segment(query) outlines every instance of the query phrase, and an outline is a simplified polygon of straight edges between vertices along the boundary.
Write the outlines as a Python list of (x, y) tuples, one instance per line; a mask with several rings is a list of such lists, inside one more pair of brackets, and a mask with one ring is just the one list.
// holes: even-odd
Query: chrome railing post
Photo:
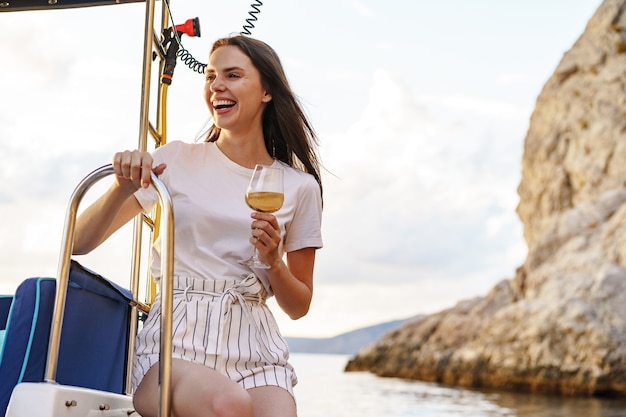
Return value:
[(157, 177), (152, 173), (153, 183), (161, 199), (162, 204), (161, 241), (162, 246), (160, 292), (161, 298), (161, 324), (159, 369), (160, 389), (160, 398), (159, 417), (169, 417), (171, 408), (171, 377), (172, 355), (172, 327), (173, 305), (173, 281), (174, 259), (174, 221), (171, 197), (162, 182), (153, 180)]
[[(173, 208), (170, 194), (165, 186), (153, 172), (152, 182), (159, 196), (163, 215), (161, 238), (162, 247), (160, 288), (162, 304), (161, 325), (161, 350), (159, 374), (160, 380), (160, 416), (169, 417), (171, 408), (172, 324), (173, 294), (174, 226)], [(97, 181), (113, 173), (113, 167), (109, 164), (95, 170), (84, 178), (75, 189), (70, 198), (70, 202), (66, 214), (64, 231), (58, 265), (56, 285), (56, 296), (53, 313), (44, 381), (54, 383), (56, 377), (61, 333), (66, 299), (78, 206), (85, 194)], [(131, 339), (136, 335), (130, 334)]]

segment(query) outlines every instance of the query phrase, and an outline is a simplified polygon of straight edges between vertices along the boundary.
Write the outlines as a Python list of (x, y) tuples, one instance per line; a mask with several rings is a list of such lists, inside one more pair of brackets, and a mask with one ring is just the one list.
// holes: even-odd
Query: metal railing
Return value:
[[(171, 197), (165, 186), (153, 172), (152, 182), (159, 196), (162, 211), (161, 234), (161, 242), (162, 248), (160, 289), (162, 302), (159, 372), (160, 390), (160, 399), (159, 416), (169, 416), (171, 408), (171, 380), (172, 346), (173, 272), (174, 234), (174, 221)], [(79, 205), (86, 192), (99, 180), (113, 173), (113, 168), (110, 164), (99, 168), (90, 173), (78, 184), (71, 196), (66, 215), (61, 249), (58, 266), (55, 302), (52, 321), (45, 375), (46, 382), (55, 382), (57, 370), (60, 341), (68, 284), (77, 215)], [(135, 317), (137, 313), (137, 304), (132, 302), (131, 313)], [(137, 294), (133, 292), (133, 297), (137, 299)], [(133, 333), (129, 339), (134, 339)]]

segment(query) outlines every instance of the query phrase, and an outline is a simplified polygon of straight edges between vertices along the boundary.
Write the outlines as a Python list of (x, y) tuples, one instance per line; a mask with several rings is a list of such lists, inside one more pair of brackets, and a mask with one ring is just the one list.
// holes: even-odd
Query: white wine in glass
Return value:
[[(277, 167), (262, 165), (256, 165), (245, 194), (245, 201), (250, 208), (256, 211), (264, 213), (273, 213), (277, 211), (282, 207), (284, 199), (283, 184), (283, 169)], [(238, 261), (242, 264), (257, 268), (266, 269), (271, 267), (258, 259), (258, 252), (255, 246), (252, 257), (243, 261)]]
[(264, 213), (273, 213), (277, 211), (282, 207), (284, 199), (284, 195), (283, 193), (267, 191), (260, 191), (258, 192), (247, 192), (245, 198), (247, 205), (253, 210)]

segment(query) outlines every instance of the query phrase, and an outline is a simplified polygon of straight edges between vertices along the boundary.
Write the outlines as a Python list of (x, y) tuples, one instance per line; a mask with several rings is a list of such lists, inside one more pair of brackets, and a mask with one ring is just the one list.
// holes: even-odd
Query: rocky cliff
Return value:
[(514, 278), (500, 282), (486, 296), (461, 302), (447, 310), (410, 322), (360, 351), (346, 366), (346, 371), (370, 371), (382, 376), (395, 376), (455, 385), (578, 395), (626, 394), (626, 0), (606, 0), (600, 6), (575, 44), (564, 56), (538, 97), (525, 141), (518, 209), (529, 251), (525, 263), (519, 267)]

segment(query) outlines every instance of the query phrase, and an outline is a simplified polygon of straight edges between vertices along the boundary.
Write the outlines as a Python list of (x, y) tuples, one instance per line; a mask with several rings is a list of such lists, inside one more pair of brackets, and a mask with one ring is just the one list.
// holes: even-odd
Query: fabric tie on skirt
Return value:
[[(191, 285), (187, 285), (184, 289), (174, 288), (174, 296), (182, 295), (186, 303), (192, 303), (190, 296), (196, 295), (213, 297), (210, 303), (198, 302), (193, 309), (193, 315), (187, 314), (187, 327), (193, 327), (193, 321), (195, 317), (207, 317), (205, 330), (201, 342), (207, 355), (219, 355), (222, 351), (223, 340), (226, 336), (225, 330), (232, 316), (232, 309), (235, 304), (240, 304), (242, 312), (251, 325), (261, 354), (267, 360), (272, 360), (276, 356), (267, 348), (267, 344), (258, 339), (262, 333), (258, 328), (260, 322), (253, 312), (255, 310), (246, 306), (264, 304), (267, 298), (267, 292), (259, 279), (254, 274), (250, 274), (244, 279), (221, 292), (207, 291), (197, 288), (197, 280)], [(196, 333), (191, 333), (192, 342), (196, 347), (198, 342)]]

